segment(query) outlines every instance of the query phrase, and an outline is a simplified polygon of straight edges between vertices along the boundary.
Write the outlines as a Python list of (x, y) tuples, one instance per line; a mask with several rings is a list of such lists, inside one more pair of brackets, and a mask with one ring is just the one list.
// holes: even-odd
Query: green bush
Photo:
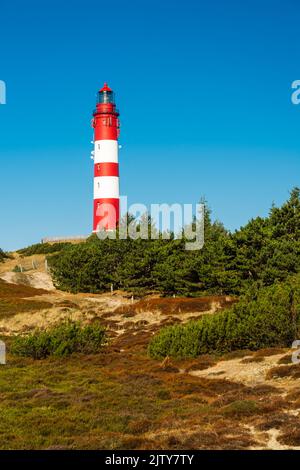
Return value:
[(257, 414), (259, 411), (259, 407), (257, 403), (255, 401), (251, 400), (238, 400), (232, 402), (224, 407), (222, 411), (222, 414), (228, 417), (236, 417), (249, 416)]
[(0, 250), (0, 262), (4, 262), (5, 259), (10, 258), (10, 257), (11, 256), (6, 253), (1, 249)]
[[(251, 286), (269, 286), (277, 282), (286, 280), (290, 275), (299, 273), (300, 267), (300, 190), (294, 187), (288, 200), (280, 208), (272, 207), (269, 216), (265, 218), (257, 217), (251, 220), (243, 227), (233, 233), (228, 232), (220, 222), (212, 221), (206, 204), (204, 221), (205, 243), (201, 250), (185, 250), (185, 239), (176, 239), (172, 233), (169, 240), (159, 238), (150, 240), (136, 239), (99, 240), (95, 234), (82, 243), (68, 247), (48, 258), (54, 282), (59, 289), (74, 292), (102, 292), (110, 290), (112, 283), (116, 289), (145, 293), (157, 291), (165, 295), (174, 295), (195, 296), (211, 294), (230, 294), (239, 295), (245, 292)], [(24, 252), (29, 253), (47, 249), (46, 244), (35, 248), (30, 247)], [(56, 250), (65, 244), (49, 245), (49, 250)], [(148, 232), (152, 231), (152, 221), (148, 220)]]
[(29, 256), (37, 254), (46, 254), (58, 252), (62, 251), (62, 250), (71, 245), (73, 245), (69, 242), (61, 242), (57, 243), (52, 243), (54, 244), (46, 243), (42, 243), (34, 244), (25, 248), (19, 250), (16, 252), (24, 256)]
[(105, 328), (98, 324), (83, 326), (78, 322), (69, 321), (65, 321), (47, 330), (38, 330), (26, 336), (18, 336), (13, 339), (10, 348), (11, 354), (19, 356), (27, 356), (36, 359), (41, 359), (50, 356), (66, 356), (76, 352), (88, 354), (97, 353), (106, 342)]
[(163, 328), (152, 340), (149, 345), (149, 353), (152, 358), (159, 358), (168, 356), (181, 357), (192, 357), (213, 352), (222, 353), (242, 349), (256, 350), (261, 348), (274, 347), (290, 347), (293, 341), (297, 337), (300, 324), (300, 281), (298, 277), (285, 283), (275, 285), (257, 290), (253, 289), (242, 297), (240, 301), (228, 310), (214, 315), (205, 315), (201, 320), (189, 322), (185, 325), (179, 325)]

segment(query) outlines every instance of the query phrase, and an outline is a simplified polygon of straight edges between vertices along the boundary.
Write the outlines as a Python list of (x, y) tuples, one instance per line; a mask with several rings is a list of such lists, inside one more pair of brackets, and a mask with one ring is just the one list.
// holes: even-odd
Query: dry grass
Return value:
[(12, 284), (7, 283), (0, 279), (0, 298), (9, 299), (24, 298), (47, 294), (48, 292), (42, 289), (36, 289), (32, 287), (28, 286)]
[(300, 377), (300, 365), (298, 364), (293, 364), (291, 365), (275, 367), (269, 370), (266, 376), (267, 379), (286, 378), (286, 377), (294, 379), (299, 379)]
[(157, 310), (166, 315), (200, 312), (206, 312), (212, 310), (217, 310), (223, 308), (228, 307), (238, 300), (228, 296), (206, 296), (208, 297), (194, 298), (159, 298), (157, 297), (140, 300), (131, 306), (123, 306), (118, 309), (116, 313), (120, 313), (125, 315), (128, 314), (133, 316), (136, 313), (146, 311), (152, 311)]
[[(278, 361), (287, 356), (287, 350), (236, 351), (223, 356), (203, 355), (196, 359), (155, 361), (148, 358), (146, 351), (149, 340), (164, 322), (184, 321), (191, 313), (212, 312), (229, 304), (233, 299), (212, 297), (201, 299), (171, 299), (147, 298), (133, 303), (118, 293), (112, 296), (72, 295), (55, 292), (51, 294), (25, 286), (15, 286), (0, 282), (0, 318), (2, 305), (6, 305), (6, 315), (29, 318), (32, 313), (36, 317), (43, 313), (39, 309), (47, 305), (49, 316), (55, 311), (56, 318), (71, 313), (89, 322), (101, 320), (107, 327), (111, 340), (109, 346), (97, 355), (78, 355), (63, 359), (47, 359), (40, 361), (8, 357), (8, 365), (1, 367), (0, 381), (1, 449), (168, 449), (172, 450), (193, 449), (243, 449), (298, 445), (295, 413), (300, 406), (300, 387), (297, 383), (299, 368), (285, 365), (278, 367)], [(282, 380), (289, 380), (290, 386), (282, 390), (277, 371), (279, 367)], [(278, 441), (273, 437), (276, 430)], [(271, 442), (268, 433), (273, 433)], [(28, 314), (20, 315), (24, 310)]]
[(256, 363), (262, 362), (268, 357), (284, 353), (286, 349), (278, 348), (266, 348), (253, 352), (249, 352), (249, 357), (244, 358), (241, 362), (246, 364), (249, 363), (258, 362)]
[[(121, 335), (101, 353), (93, 356), (73, 356), (67, 359), (49, 359), (37, 361), (9, 357), (8, 365), (1, 370), (0, 382), (1, 392), (0, 412), (2, 417), (0, 431), (2, 436), (0, 448), (25, 449), (175, 449), (246, 449), (261, 445), (260, 440), (246, 427), (250, 424), (261, 433), (275, 427), (282, 430), (282, 442), (297, 442), (297, 436), (290, 426), (292, 421), (286, 414), (287, 410), (294, 407), (299, 393), (283, 399), (278, 389), (270, 385), (247, 386), (241, 383), (218, 378), (196, 377), (186, 371), (196, 366), (197, 361), (153, 361), (146, 356), (145, 348), (149, 332), (141, 332), (131, 337), (131, 342), (128, 334)], [(205, 356), (198, 360), (198, 366), (211, 364), (218, 359)], [(126, 349), (117, 347), (125, 343)]]
[(292, 354), (286, 354), (288, 355), (284, 355), (278, 362), (278, 365), (287, 364), (291, 364), (292, 362)]
[[(179, 363), (163, 364), (148, 358), (145, 351), (145, 333), (136, 334), (129, 350), (123, 352), (113, 344), (100, 354), (92, 356), (73, 356), (67, 359), (49, 359), (37, 361), (9, 357), (9, 363), (1, 372), (0, 381), (1, 393), (0, 412), (2, 417), (0, 428), (2, 436), (0, 448), (25, 449), (66, 448), (97, 449), (195, 449), (199, 448), (226, 449), (243, 449), (255, 444), (255, 439), (245, 428), (246, 420), (269, 413), (264, 410), (262, 403), (267, 401), (274, 390), (270, 387), (251, 387), (221, 379), (198, 378), (186, 373), (179, 373)], [(194, 361), (185, 361), (185, 368), (191, 367)]]
[(5, 318), (13, 316), (19, 313), (32, 312), (43, 309), (51, 307), (52, 305), (51, 303), (38, 300), (27, 300), (28, 297), (32, 297), (41, 295), (47, 292), (41, 289), (35, 289), (31, 287), (21, 285), (9, 284), (0, 279), (0, 318)]

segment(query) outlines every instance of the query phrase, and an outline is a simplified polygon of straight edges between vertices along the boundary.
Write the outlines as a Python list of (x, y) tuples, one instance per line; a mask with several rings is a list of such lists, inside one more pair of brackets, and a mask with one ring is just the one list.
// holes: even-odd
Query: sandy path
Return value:
[[(217, 378), (223, 378), (231, 381), (243, 383), (248, 386), (254, 386), (262, 384), (266, 382), (266, 378), (265, 377), (268, 370), (276, 366), (278, 362), (286, 353), (283, 353), (265, 357), (262, 362), (250, 362), (244, 363), (243, 360), (252, 356), (247, 356), (241, 359), (235, 359), (217, 362), (217, 364), (207, 369), (191, 371), (190, 374), (198, 377)], [(275, 381), (277, 386), (279, 384)]]

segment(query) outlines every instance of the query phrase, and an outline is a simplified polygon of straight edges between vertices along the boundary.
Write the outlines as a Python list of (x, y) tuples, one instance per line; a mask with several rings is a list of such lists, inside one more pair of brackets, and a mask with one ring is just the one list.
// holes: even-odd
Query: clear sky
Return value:
[(91, 231), (92, 207), (93, 163), (90, 158), (92, 133), (90, 122), (97, 91), (106, 80), (114, 90), (121, 115), (120, 161), (121, 194), (128, 195), (130, 202), (151, 203), (195, 203), (204, 195), (208, 201), (214, 216), (232, 230), (238, 228), (253, 216), (266, 215), (272, 203), (282, 204), (292, 187), (300, 184), (300, 107), (291, 103), (291, 83), (300, 78), (299, 22), (300, 4), (298, 0), (140, 0), (20, 1), (2, 0), (0, 6), (0, 79), (7, 83), (7, 105), (0, 105), (0, 155), (1, 161), (0, 206), (1, 214), (0, 247), (7, 250), (38, 242), (44, 236), (87, 234)]

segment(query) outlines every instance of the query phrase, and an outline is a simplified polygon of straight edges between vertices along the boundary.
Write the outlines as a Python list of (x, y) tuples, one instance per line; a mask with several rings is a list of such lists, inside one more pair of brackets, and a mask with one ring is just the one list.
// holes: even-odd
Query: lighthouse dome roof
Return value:
[(102, 92), (106, 91), (111, 92), (112, 90), (107, 84), (105, 81), (104, 85), (100, 90), (100, 92)]

